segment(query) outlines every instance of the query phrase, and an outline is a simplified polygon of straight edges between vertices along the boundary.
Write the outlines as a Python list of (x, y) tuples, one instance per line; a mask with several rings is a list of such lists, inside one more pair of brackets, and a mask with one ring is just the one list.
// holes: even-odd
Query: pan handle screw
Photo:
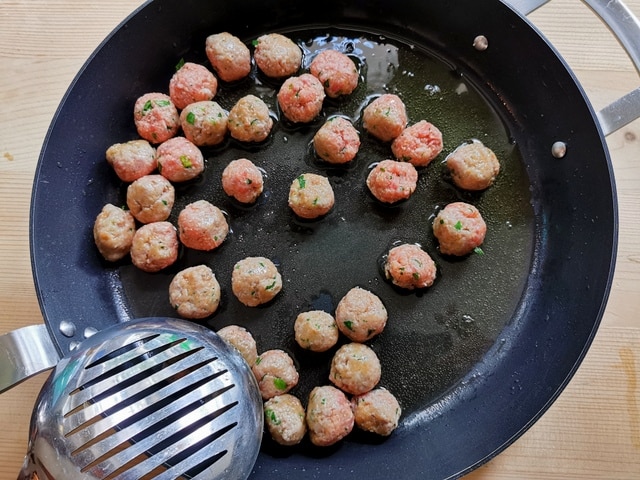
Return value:
[(488, 39), (483, 35), (479, 35), (474, 39), (473, 46), (474, 48), (479, 51), (483, 51), (487, 49), (489, 45), (488, 43)]
[(64, 320), (60, 322), (59, 329), (61, 333), (65, 336), (70, 338), (74, 336), (76, 332), (76, 327), (74, 323)]
[(563, 142), (561, 141), (557, 141), (552, 145), (551, 152), (554, 157), (559, 159), (564, 157), (566, 154), (567, 149), (567, 145)]

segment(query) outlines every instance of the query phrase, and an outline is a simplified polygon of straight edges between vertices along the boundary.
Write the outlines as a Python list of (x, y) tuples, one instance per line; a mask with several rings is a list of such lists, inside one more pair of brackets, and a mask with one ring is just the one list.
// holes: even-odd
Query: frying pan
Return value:
[[(286, 281), (282, 296), (266, 308), (248, 311), (236, 305), (230, 295), (223, 297), (223, 309), (206, 323), (215, 329), (229, 323), (243, 323), (254, 333), (262, 350), (285, 346), (309, 375), (300, 386), (301, 395), (326, 374), (325, 358), (308, 358), (291, 344), (290, 323), (300, 309), (314, 307), (330, 310), (350, 285), (360, 284), (378, 293), (390, 310), (390, 326), (372, 345), (383, 359), (383, 384), (399, 394), (405, 411), (401, 427), (386, 441), (357, 434), (330, 450), (299, 449), (281, 450), (266, 441), (253, 477), (344, 478), (362, 474), (375, 478), (446, 478), (465, 474), (506, 447), (544, 412), (574, 374), (594, 335), (607, 300), (615, 259), (617, 218), (614, 180), (600, 125), (575, 77), (549, 44), (519, 14), (500, 2), (393, 2), (342, 2), (335, 0), (312, 6), (289, 1), (267, 4), (151, 1), (132, 15), (95, 52), (71, 86), (53, 122), (44, 145), (34, 183), (31, 224), (33, 271), (47, 329), (59, 354), (63, 354), (94, 331), (134, 317), (171, 314), (163, 290), (177, 269), (153, 276), (142, 275), (125, 262), (106, 266), (91, 246), (90, 227), (103, 203), (122, 201), (122, 188), (104, 163), (104, 148), (133, 136), (129, 109), (138, 95), (165, 86), (172, 67), (181, 58), (203, 61), (203, 41), (207, 34), (228, 29), (248, 41), (263, 32), (279, 31), (307, 39), (326, 31), (338, 38), (362, 38), (385, 47), (380, 51), (417, 52), (438, 71), (449, 70), (451, 78), (471, 92), (469, 102), (485, 102), (489, 109), (452, 109), (438, 112), (430, 100), (409, 108), (414, 122), (424, 109), (440, 120), (464, 118), (469, 111), (480, 112), (474, 122), (450, 122), (451, 148), (466, 137), (489, 132), (507, 163), (506, 173), (487, 194), (464, 198), (478, 204), (491, 222), (484, 255), (455, 261), (437, 255), (436, 243), (429, 233), (428, 218), (440, 205), (462, 196), (443, 179), (441, 166), (422, 173), (421, 181), (432, 186), (430, 193), (394, 208), (379, 207), (360, 189), (354, 199), (346, 194), (358, 187), (366, 159), (351, 171), (325, 172), (340, 185), (344, 202), (359, 205), (353, 210), (338, 210), (318, 224), (291, 220), (285, 209), (267, 205), (289, 181), (290, 163), (307, 155), (306, 145), (313, 128), (296, 128), (282, 124), (265, 148), (247, 149), (237, 145), (208, 153), (207, 175), (202, 182), (186, 185), (180, 192), (184, 202), (202, 192), (216, 196), (211, 180), (225, 155), (244, 153), (273, 164), (271, 196), (260, 207), (278, 217), (270, 226), (259, 222), (257, 211), (227, 205), (235, 234), (214, 259), (183, 250), (180, 263), (213, 262), (222, 278), (238, 255), (260, 253), (279, 259)], [(383, 281), (375, 260), (397, 240), (419, 240), (436, 256), (441, 275), (432, 291), (404, 295)], [(369, 139), (364, 152), (379, 160), (386, 149)], [(479, 34), (488, 38), (488, 49), (474, 48), (473, 41)], [(566, 145), (566, 155), (552, 155), (552, 145), (560, 141)], [(336, 111), (348, 106), (328, 105)]]

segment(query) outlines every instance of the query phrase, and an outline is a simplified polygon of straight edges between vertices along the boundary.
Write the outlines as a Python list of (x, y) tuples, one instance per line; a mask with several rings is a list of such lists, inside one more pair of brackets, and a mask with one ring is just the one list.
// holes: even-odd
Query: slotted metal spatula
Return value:
[(32, 419), (28, 453), (19, 480), (117, 479), (122, 480), (155, 479), (244, 479), (250, 474), (259, 451), (263, 425), (262, 403), (257, 384), (249, 367), (238, 352), (211, 331), (194, 323), (173, 319), (150, 318), (128, 322), (108, 328), (83, 341), (77, 349), (58, 363), (39, 395)]

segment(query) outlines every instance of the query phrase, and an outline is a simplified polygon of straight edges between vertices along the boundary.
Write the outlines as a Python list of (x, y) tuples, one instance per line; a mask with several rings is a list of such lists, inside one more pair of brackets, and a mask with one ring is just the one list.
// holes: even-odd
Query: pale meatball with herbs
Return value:
[(364, 110), (362, 115), (364, 129), (375, 137), (384, 142), (388, 142), (393, 140), (400, 135), (407, 125), (408, 121), (405, 104), (400, 97), (394, 94), (383, 94), (370, 103)]
[(169, 87), (169, 94), (175, 106), (180, 110), (184, 109), (188, 105), (194, 102), (205, 101), (213, 99), (217, 93), (218, 83), (216, 78), (212, 72), (202, 65), (190, 62), (186, 62), (175, 72), (170, 80)]
[(175, 201), (175, 188), (164, 176), (157, 175), (149, 175), (139, 178), (128, 186), (126, 196), (127, 205), (133, 216), (141, 223), (147, 223), (163, 221), (169, 218)]
[(316, 352), (323, 352), (328, 350), (337, 344), (339, 337), (339, 333), (336, 322), (333, 316), (325, 311), (317, 310), (300, 313), (296, 318), (294, 325), (295, 340), (302, 348)]
[(290, 121), (296, 123), (308, 123), (315, 119), (321, 112), (325, 95), (324, 88), (318, 79), (311, 74), (305, 73), (296, 77), (290, 77), (283, 83), (278, 92), (277, 97), (278, 103), (283, 114)]
[(352, 399), (356, 426), (363, 430), (384, 436), (389, 436), (397, 428), (402, 411), (399, 403), (395, 396), (385, 388), (377, 388), (366, 393), (357, 396)]
[(446, 163), (454, 183), (460, 188), (465, 190), (476, 191), (485, 190), (493, 184), (500, 170), (500, 164), (494, 152), (479, 141), (475, 141), (460, 146), (447, 156)]
[(106, 160), (112, 167), (117, 176), (124, 182), (132, 182), (143, 176), (151, 174), (157, 168), (156, 153), (156, 149), (146, 140), (140, 139), (122, 143), (117, 143), (109, 147), (106, 152)]
[(391, 147), (395, 158), (401, 161), (408, 162), (417, 167), (425, 167), (434, 159), (439, 155), (443, 148), (443, 139), (442, 134), (439, 129), (429, 122), (423, 120), (404, 129), (400, 135), (393, 140)]
[(243, 327), (236, 325), (229, 325), (218, 330), (217, 333), (222, 339), (235, 348), (239, 352), (250, 367), (254, 365), (258, 356), (257, 351), (257, 345), (255, 340), (251, 333)]
[(414, 166), (410, 163), (391, 160), (383, 160), (375, 165), (371, 170), (366, 180), (366, 184), (369, 190), (374, 197), (381, 202), (391, 204), (410, 198), (417, 188), (418, 174)]
[(289, 393), (272, 397), (264, 403), (264, 421), (271, 436), (279, 445), (290, 446), (295, 445), (301, 442), (307, 432), (305, 417), (305, 411), (299, 399)]
[(360, 343), (353, 342), (344, 345), (337, 350), (333, 357), (331, 364), (329, 378), (334, 385), (345, 392), (354, 395), (360, 395), (371, 390), (379, 383), (381, 376), (381, 364), (375, 352), (368, 346)]
[(313, 59), (310, 65), (310, 73), (319, 79), (324, 88), (327, 95), (332, 98), (351, 94), (358, 87), (359, 74), (356, 66), (349, 56), (339, 51), (330, 49), (322, 51)]
[(219, 78), (226, 82), (232, 82), (237, 81), (247, 76), (251, 70), (251, 54), (249, 48), (237, 37), (227, 32), (221, 32), (207, 37), (205, 43), (205, 51), (207, 57)]
[(216, 101), (203, 101), (190, 104), (181, 112), (180, 117), (181, 126), (185, 137), (195, 145), (199, 147), (218, 145), (224, 141), (228, 132), (228, 114)]
[(220, 246), (227, 237), (229, 230), (229, 226), (223, 212), (216, 206), (205, 200), (199, 200), (185, 206), (178, 216), (178, 226), (180, 241), (187, 247), (197, 250), (210, 251)]
[(384, 270), (386, 278), (399, 287), (411, 290), (429, 287), (434, 283), (436, 276), (436, 266), (431, 256), (418, 245), (414, 244), (402, 244), (394, 247), (390, 250), (385, 261)]
[(384, 305), (378, 296), (371, 292), (360, 287), (354, 287), (343, 296), (336, 307), (335, 318), (338, 329), (342, 333), (348, 338), (355, 342), (363, 342), (369, 340), (383, 331), (386, 325), (388, 318), (388, 313)]
[(354, 415), (351, 404), (344, 393), (333, 385), (315, 387), (310, 393), (307, 406), (306, 417), (310, 440), (314, 445), (323, 447), (332, 445), (340, 441), (352, 431), (354, 426)]
[(478, 209), (473, 205), (463, 202), (456, 202), (449, 204), (438, 213), (433, 222), (433, 232), (439, 243), (440, 252), (447, 255), (462, 256), (466, 255), (478, 249), (484, 241), (487, 229), (486, 223)]
[(353, 160), (358, 152), (361, 144), (360, 138), (357, 130), (349, 120), (343, 117), (336, 116), (328, 119), (316, 133), (313, 138), (313, 143), (315, 151), (320, 158), (329, 163), (336, 164), (342, 164), (347, 163)]
[(335, 201), (335, 196), (328, 178), (317, 174), (306, 173), (298, 176), (291, 184), (288, 199), (288, 204), (295, 214), (304, 219), (314, 219), (325, 215), (333, 208)]
[(111, 204), (106, 204), (96, 218), (93, 229), (94, 240), (100, 254), (108, 261), (114, 262), (123, 258), (129, 253), (133, 240), (134, 235), (136, 230), (134, 218), (129, 211), (117, 207)]
[(146, 224), (139, 228), (135, 233), (130, 251), (131, 260), (134, 265), (143, 271), (153, 273), (164, 269), (176, 262), (178, 256), (179, 246), (176, 229), (170, 222), (163, 221)]
[(221, 293), (220, 286), (211, 268), (205, 265), (199, 265), (197, 266), (189, 267), (177, 273), (170, 283), (169, 290), (169, 297), (170, 303), (180, 316), (187, 319), (201, 319), (212, 315), (218, 308), (220, 301)]
[(254, 59), (258, 68), (268, 77), (277, 78), (281, 78), (293, 75), (298, 71), (301, 65), (302, 57), (302, 52), (299, 46), (289, 38), (277, 33), (270, 33), (258, 37), (255, 43)]
[(257, 381), (262, 398), (266, 400), (286, 393), (298, 384), (299, 375), (291, 356), (284, 351), (279, 349), (275, 349), (266, 351), (259, 355), (251, 369)]
[(263, 100), (256, 96), (250, 94), (239, 99), (229, 112), (228, 121), (228, 127), (232, 138), (242, 142), (263, 142), (269, 135), (273, 126), (273, 120), (270, 115), (269, 108)]
[(178, 110), (169, 96), (163, 93), (151, 92), (143, 95), (136, 100), (134, 107), (134, 121), (138, 134), (144, 139), (154, 144), (159, 144), (175, 136), (178, 132), (180, 128), (180, 122)]
[(234, 198), (241, 203), (254, 203), (262, 193), (264, 184), (262, 172), (254, 163), (245, 158), (232, 160), (224, 169), (222, 175), (222, 186), (225, 193), (229, 196)]
[(204, 169), (204, 158), (202, 153), (198, 147), (184, 137), (179, 136), (168, 140), (157, 147), (157, 160), (158, 170), (161, 175), (173, 182), (184, 182), (193, 179), (202, 173)]
[(253, 307), (269, 302), (282, 290), (282, 278), (276, 266), (270, 259), (263, 257), (248, 257), (234, 264), (231, 281), (232, 283), (232, 291), (239, 301), (246, 306)]

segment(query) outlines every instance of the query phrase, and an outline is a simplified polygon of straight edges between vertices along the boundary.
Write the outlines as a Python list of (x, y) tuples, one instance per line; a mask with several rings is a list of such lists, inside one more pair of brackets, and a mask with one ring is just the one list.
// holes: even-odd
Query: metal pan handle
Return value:
[(0, 336), (0, 394), (33, 375), (52, 368), (59, 362), (60, 357), (44, 324), (38, 324), (21, 328)]
[[(640, 21), (623, 2), (616, 0), (582, 0), (605, 24), (623, 47), (634, 64), (636, 69), (640, 75)], [(597, 112), (597, 117), (603, 132), (606, 136), (618, 130), (634, 120), (640, 117), (640, 86)], [(550, 0), (502, 0), (524, 16), (529, 14)]]

